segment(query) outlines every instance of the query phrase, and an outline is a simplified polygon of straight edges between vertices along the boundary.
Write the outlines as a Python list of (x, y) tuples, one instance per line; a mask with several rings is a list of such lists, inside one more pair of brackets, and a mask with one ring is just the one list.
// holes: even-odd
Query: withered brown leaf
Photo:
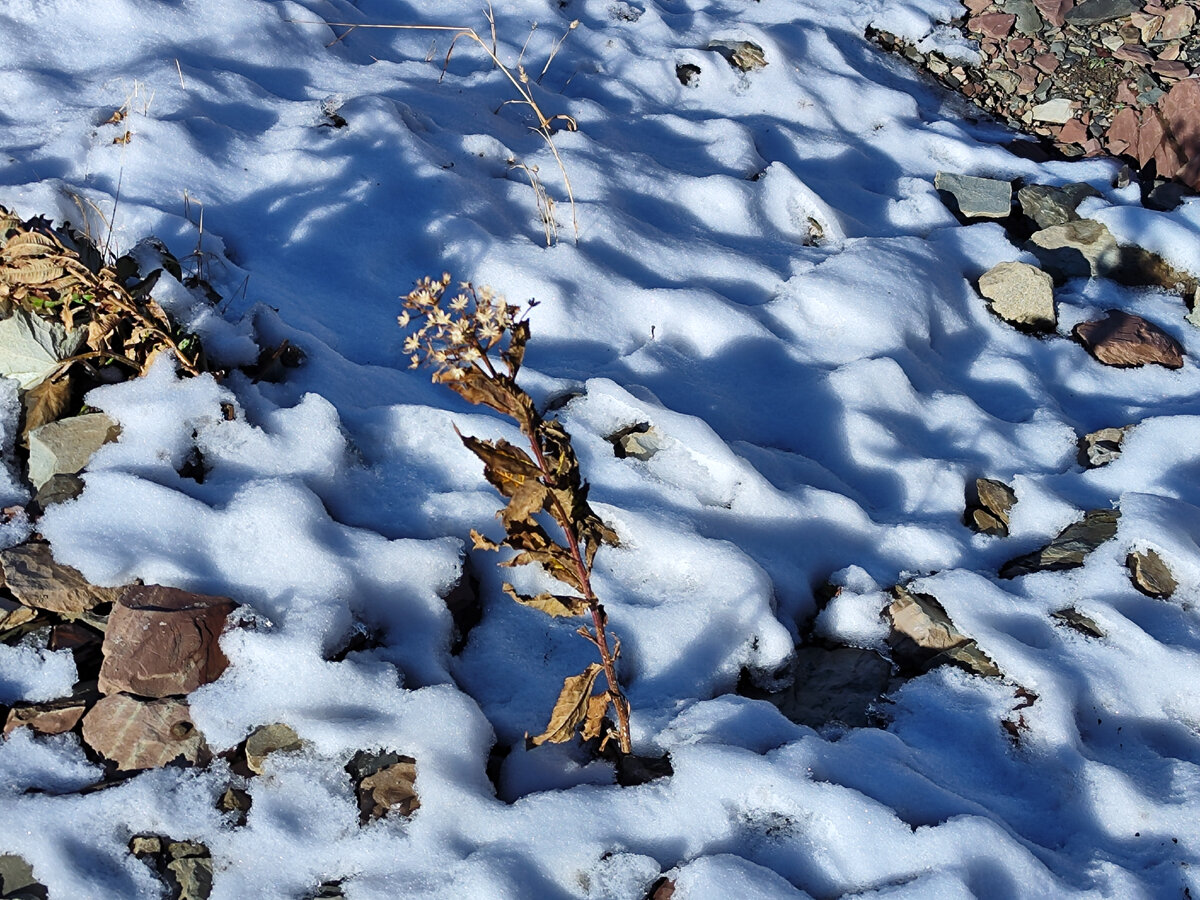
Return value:
[(589, 740), (601, 736), (604, 732), (604, 718), (607, 712), (611, 699), (611, 695), (607, 692), (592, 695), (588, 700), (581, 734), (582, 740)]
[(25, 411), (25, 420), (21, 435), (21, 442), (27, 446), (28, 434), (43, 425), (57, 420), (62, 417), (71, 403), (72, 391), (71, 374), (69, 372), (56, 378), (47, 378), (26, 392), (23, 399)]
[(590, 663), (582, 674), (565, 678), (563, 687), (552, 711), (547, 729), (541, 734), (527, 739), (530, 745), (538, 746), (544, 743), (562, 743), (570, 740), (573, 736), (576, 728), (584, 719), (588, 710), (589, 696), (602, 667), (599, 663)]
[(517, 488), (529, 480), (536, 480), (540, 474), (538, 467), (524, 450), (504, 440), (490, 441), (460, 434), (460, 438), (465, 446), (484, 462), (485, 466), (484, 474), (488, 481), (506, 497), (511, 497)]
[(589, 610), (589, 606), (584, 599), (577, 597), (542, 593), (532, 596), (518, 593), (511, 584), (505, 583), (502, 587), (505, 593), (518, 603), (541, 611), (553, 617), (570, 617), (582, 615)]

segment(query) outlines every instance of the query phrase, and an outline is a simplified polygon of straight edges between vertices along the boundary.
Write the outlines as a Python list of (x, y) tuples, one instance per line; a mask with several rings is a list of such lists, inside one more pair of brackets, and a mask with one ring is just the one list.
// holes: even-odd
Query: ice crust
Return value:
[[(686, 898), (1161, 897), (1200, 892), (1200, 699), (1200, 520), (1197, 337), (1178, 296), (1093, 280), (1059, 289), (1059, 335), (1035, 340), (992, 317), (971, 284), (997, 261), (1026, 259), (998, 224), (959, 225), (932, 187), (937, 170), (1057, 184), (1085, 180), (1103, 191), (1087, 213), (1182, 268), (1200, 271), (1197, 202), (1160, 214), (1111, 186), (1111, 161), (1034, 163), (1007, 152), (1002, 130), (961, 118), (957, 105), (862, 37), (869, 25), (968, 56), (943, 27), (961, 9), (949, 0), (762, 3), (494, 0), (500, 56), (515, 61), (535, 20), (525, 59), (533, 79), (571, 19), (578, 19), (535, 92), (544, 109), (579, 121), (554, 136), (577, 201), (578, 241), (557, 163), (498, 71), (461, 41), (440, 84), (445, 34), (332, 27), (289, 20), (410, 22), (414, 5), (386, 0), (360, 8), (259, 0), (7, 4), (0, 12), (0, 204), (78, 222), (74, 194), (115, 216), (109, 241), (122, 253), (154, 234), (191, 267), (199, 261), (226, 301), (208, 311), (163, 279), (165, 298), (232, 365), (288, 338), (306, 358), (282, 383), (180, 377), (164, 358), (144, 378), (88, 394), (123, 430), (92, 459), (81, 498), (52, 508), (38, 524), (59, 558), (102, 585), (144, 580), (235, 598), (241, 623), (221, 640), (231, 668), (189, 698), (196, 723), (217, 752), (233, 747), (258, 725), (286, 721), (306, 743), (247, 784), (254, 806), (240, 829), (214, 803), (234, 776), (220, 759), (203, 772), (168, 767), (96, 793), (74, 793), (101, 776), (72, 735), (38, 739), (19, 729), (0, 744), (0, 851), (23, 855), (53, 897), (159, 897), (160, 884), (126, 849), (130, 835), (149, 831), (206, 843), (216, 864), (213, 898), (302, 897), (338, 878), (348, 898), (640, 898), (664, 872)], [(514, 427), (405, 368), (397, 300), (418, 276), (446, 271), (495, 286), (515, 302), (537, 297), (523, 382), (571, 431), (596, 510), (623, 538), (596, 558), (596, 586), (620, 640), (638, 752), (671, 755), (672, 777), (627, 789), (576, 746), (524, 749), (523, 734), (540, 732), (563, 679), (592, 659), (571, 628), (504, 599), (501, 581), (540, 591), (552, 583), (472, 552), (483, 615), (458, 656), (445, 596), (459, 577), (471, 527), (498, 537), (497, 497), (454, 432), (520, 441)], [(903, 684), (882, 706), (887, 728), (814, 730), (734, 691), (745, 669), (767, 678), (785, 667), (797, 639), (882, 649), (887, 587), (905, 580), (935, 597), (1005, 674), (989, 681), (943, 667)], [(1190, 354), (1181, 371), (1106, 369), (1066, 337), (1074, 323), (1118, 307), (1161, 323)], [(345, 763), (358, 749), (394, 750), (417, 758), (420, 810), (360, 827)], [(998, 580), (997, 569), (1097, 507), (1122, 510), (1117, 536), (1075, 570)], [(70, 653), (0, 646), (0, 703), (68, 694), (76, 675)], [(961, 524), (965, 491), (977, 476), (1007, 480), (1017, 493), (1008, 539), (974, 535)], [(1170, 602), (1139, 594), (1124, 568), (1131, 547), (1158, 551), (1180, 583)], [(1075, 462), (1079, 434), (1134, 423), (1116, 462), (1086, 472)], [(560, 241), (547, 250), (528, 178), (515, 161), (535, 166), (555, 201)], [(644, 423), (661, 443), (649, 460), (615, 457), (609, 436)], [(708, 44), (751, 39), (765, 50), (767, 68), (740, 74)], [(487, 27), (474, 0), (446, 0), (427, 21)], [(11, 449), (19, 405), (11, 384), (0, 382), (0, 431)], [(1051, 618), (1067, 606), (1092, 618), (1108, 636), (1089, 639)], [(0, 506), (25, 502), (26, 492), (9, 470), (0, 473)], [(361, 627), (381, 644), (332, 660)], [(202, 485), (178, 472), (197, 449), (207, 471)], [(842, 590), (818, 617), (815, 591), (827, 581)], [(20, 517), (0, 527), (5, 546), (28, 535)], [(127, 104), (127, 144), (104, 121)], [(682, 62), (702, 68), (694, 88), (676, 78)], [(331, 102), (347, 127), (325, 127)]]

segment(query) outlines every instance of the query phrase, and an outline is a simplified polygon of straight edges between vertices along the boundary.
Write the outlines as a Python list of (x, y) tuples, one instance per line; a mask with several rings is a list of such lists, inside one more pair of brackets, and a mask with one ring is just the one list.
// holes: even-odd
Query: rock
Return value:
[(1121, 267), (1114, 277), (1123, 284), (1135, 286), (1150, 285), (1178, 293), (1189, 305), (1194, 303), (1200, 290), (1200, 280), (1186, 271), (1177, 269), (1159, 255), (1135, 245), (1123, 246)]
[(99, 412), (60, 420), (43, 425), (29, 433), (29, 478), (36, 492), (55, 475), (75, 475), (84, 469), (94, 452), (105, 444), (116, 440), (120, 433), (120, 426), (105, 414)]
[(31, 541), (0, 552), (0, 566), (3, 570), (5, 584), (13, 595), (24, 605), (74, 618), (100, 604), (113, 602), (122, 589), (101, 587), (90, 584), (77, 569), (59, 564), (54, 560), (49, 544), (41, 541)]
[(1012, 199), (1012, 188), (1009, 182), (1000, 180), (952, 173), (938, 172), (935, 177), (935, 187), (941, 194), (943, 200), (949, 208), (967, 218), (985, 217), (990, 218), (1005, 218), (1011, 213)]
[[(1186, 162), (1182, 169), (1173, 174), (1181, 181), (1194, 189), (1200, 190), (1200, 130), (1195, 127), (1195, 123), (1200, 120), (1200, 79), (1188, 78), (1173, 85), (1162, 101), (1161, 108), (1163, 118), (1176, 141)], [(1159, 172), (1165, 177), (1169, 173)]]
[(713, 41), (708, 45), (707, 49), (716, 51), (732, 66), (742, 72), (747, 72), (765, 67), (767, 63), (762, 47), (750, 41), (733, 42), (729, 41)]
[(257, 727), (246, 740), (245, 753), (248, 768), (256, 774), (263, 775), (265, 759), (274, 752), (287, 752), (300, 749), (304, 744), (294, 730), (286, 724), (278, 723)]
[[(211, 895), (213, 880), (213, 865), (211, 856), (205, 846), (187, 843), (189, 844), (172, 844), (168, 852), (172, 857), (165, 867), (169, 873), (174, 900), (207, 900)], [(198, 846), (203, 852), (191, 852), (185, 856), (181, 847), (193, 848)]]
[(698, 86), (701, 70), (700, 66), (689, 63), (684, 63), (676, 66), (676, 75), (681, 84), (687, 87), (691, 87)]
[(252, 807), (252, 797), (246, 790), (231, 786), (226, 789), (217, 802), (217, 809), (226, 813), (230, 813), (235, 827), (241, 827), (246, 824), (249, 811)]
[(1008, 35), (1017, 19), (1016, 15), (1000, 13), (988, 13), (972, 17), (966, 23), (967, 29), (995, 39), (1002, 39)]
[(1074, 630), (1088, 637), (1103, 638), (1107, 635), (1091, 618), (1079, 612), (1073, 608), (1069, 607), (1054, 612), (1052, 616)]
[(1158, 554), (1153, 549), (1143, 551), (1133, 551), (1128, 554), (1126, 564), (1135, 587), (1144, 594), (1159, 599), (1168, 599), (1175, 591), (1178, 585), (1171, 572)]
[(237, 606), (229, 598), (208, 596), (156, 585), (125, 587), (110, 615), (103, 645), (104, 660), (99, 677), (99, 689), (106, 694), (125, 692), (147, 697), (161, 697), (186, 694), (203, 684), (216, 680), (229, 664), (218, 643), (228, 615)]
[(1051, 74), (1059, 67), (1059, 58), (1051, 53), (1045, 53), (1037, 56), (1033, 59), (1033, 65), (1046, 74)]
[(1053, 26), (1061, 28), (1065, 23), (1067, 13), (1072, 9), (1073, 0), (1034, 0), (1034, 4), (1045, 20)]
[(1134, 367), (1149, 364), (1158, 364), (1170, 369), (1182, 368), (1184, 352), (1180, 344), (1158, 326), (1138, 316), (1118, 310), (1108, 310), (1105, 319), (1077, 324), (1072, 331), (1073, 336), (1102, 364), (1119, 367)]
[(1169, 80), (1176, 81), (1187, 78), (1191, 71), (1187, 64), (1177, 61), (1160, 59), (1153, 62), (1151, 66), (1151, 71), (1163, 78)]
[(1158, 33), (1158, 39), (1165, 41), (1171, 41), (1180, 39), (1189, 35), (1195, 26), (1197, 18), (1196, 10), (1191, 6), (1177, 5), (1167, 10), (1162, 19), (1162, 24)]
[(1085, 435), (1079, 440), (1079, 451), (1078, 458), (1080, 463), (1090, 468), (1096, 468), (1107, 464), (1118, 458), (1121, 454), (1121, 444), (1130, 426), (1126, 426), (1121, 428), (1110, 427), (1100, 429)]
[(1087, 512), (1084, 519), (1068, 526), (1043, 548), (1016, 558), (1004, 564), (998, 573), (1001, 578), (1009, 579), (1036, 572), (1049, 571), (1062, 571), (1080, 567), (1084, 564), (1087, 555), (1116, 534), (1119, 510), (1100, 509)]
[(1038, 259), (1043, 269), (1059, 280), (1081, 277), (1109, 276), (1120, 267), (1122, 257), (1115, 238), (1104, 224), (1088, 219), (1079, 219), (1043, 229), (1033, 234), (1026, 246)]
[(978, 647), (975, 641), (960, 632), (954, 625), (938, 600), (930, 595), (911, 592), (899, 585), (892, 589), (894, 600), (885, 610), (893, 628), (888, 640), (898, 664), (924, 672), (944, 663), (954, 663), (976, 674), (988, 677), (1001, 677), (1001, 671)]
[(606, 438), (614, 446), (614, 454), (619, 458), (633, 458), (646, 461), (653, 457), (663, 446), (662, 440), (657, 431), (647, 423), (639, 423), (622, 429)]
[(209, 754), (204, 738), (191, 720), (187, 703), (177, 698), (144, 701), (121, 693), (103, 698), (83, 717), (82, 738), (98, 753), (117, 764), (118, 770), (129, 771), (161, 767), (178, 760), (191, 765), (207, 760)]
[(847, 647), (828, 649), (817, 646), (797, 647), (795, 657), (790, 667), (794, 677), (790, 687), (766, 697), (791, 721), (817, 729), (837, 722), (849, 727), (864, 727), (870, 724), (872, 706), (887, 690), (891, 676), (891, 664), (876, 652)]
[(967, 524), (978, 532), (996, 536), (1008, 536), (1009, 516), (1012, 507), (1016, 502), (1016, 495), (1010, 487), (999, 480), (980, 478), (975, 480), (973, 496), (968, 496), (967, 509)]
[(1032, 107), (1031, 113), (1033, 118), (1038, 121), (1054, 124), (1064, 124), (1073, 117), (1072, 100), (1060, 97), (1047, 100)]
[(160, 835), (142, 834), (131, 838), (129, 844), (130, 853), (136, 857), (156, 856), (163, 852), (163, 839)]
[(32, 867), (22, 857), (12, 854), (0, 855), (0, 896), (17, 900), (45, 900), (49, 896), (47, 888), (36, 880)]
[(1030, 0), (1008, 0), (1004, 7), (1007, 12), (1015, 15), (1015, 27), (1018, 32), (1024, 35), (1030, 36), (1038, 34), (1042, 27), (1042, 20), (1036, 5)]
[(1064, 15), (1066, 22), (1078, 26), (1097, 25), (1120, 18), (1129, 16), (1140, 11), (1142, 5), (1134, 0), (1084, 0)]
[(1139, 65), (1148, 66), (1152, 65), (1155, 61), (1153, 55), (1142, 46), (1135, 44), (1123, 44), (1113, 51), (1113, 57), (1119, 60), (1132, 62)]
[(1080, 219), (1076, 211), (1082, 200), (1090, 196), (1098, 196), (1099, 192), (1086, 183), (1076, 183), (1058, 187), (1035, 184), (1023, 186), (1017, 193), (1018, 203), (1023, 214), (1033, 221), (1040, 230)]
[(1144, 207), (1160, 211), (1172, 211), (1177, 208), (1188, 195), (1186, 188), (1174, 181), (1160, 181), (1148, 193), (1144, 201)]
[(1001, 262), (980, 277), (979, 284), (980, 294), (987, 299), (993, 313), (1012, 324), (1040, 330), (1052, 331), (1057, 323), (1054, 302), (1052, 277), (1034, 266), (1020, 262)]
[(373, 753), (359, 750), (346, 766), (346, 771), (350, 774), (356, 789), (360, 811), (360, 824), (379, 818), (394, 810), (401, 816), (410, 816), (421, 804), (415, 790), (415, 780), (417, 775), (415, 759), (392, 752)]
[(64, 733), (73, 729), (83, 716), (86, 710), (86, 703), (80, 700), (70, 700), (16, 706), (11, 709), (3, 728), (3, 733), (6, 737), (13, 731), (21, 727), (28, 727), (37, 734), (52, 735)]
[(52, 505), (74, 499), (83, 492), (85, 485), (82, 479), (77, 475), (54, 475), (39, 488), (34, 499), (35, 504), (39, 511), (44, 511)]
[(38, 617), (35, 610), (4, 597), (0, 597), (0, 634), (16, 629), (33, 621)]

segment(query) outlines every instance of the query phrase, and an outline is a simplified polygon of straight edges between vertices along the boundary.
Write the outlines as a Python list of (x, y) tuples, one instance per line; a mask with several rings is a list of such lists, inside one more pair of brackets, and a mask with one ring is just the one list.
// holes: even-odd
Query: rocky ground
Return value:
[(882, 32), (875, 36), (882, 47), (898, 52), (1012, 128), (1042, 137), (1051, 150), (1067, 157), (1110, 155), (1121, 157), (1142, 172), (1149, 205), (1173, 209), (1184, 187), (1200, 190), (1200, 31), (1197, 0), (1165, 0), (1161, 3), (1117, 0), (965, 0), (963, 16), (952, 25), (979, 50), (975, 61), (969, 46), (937, 49), (928, 41), (913, 46)]

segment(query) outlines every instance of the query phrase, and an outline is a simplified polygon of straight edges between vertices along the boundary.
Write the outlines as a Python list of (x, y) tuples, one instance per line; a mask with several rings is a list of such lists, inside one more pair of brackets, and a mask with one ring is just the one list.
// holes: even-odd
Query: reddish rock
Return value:
[(1161, 103), (1162, 116), (1184, 155), (1185, 166), (1176, 176), (1194, 189), (1200, 189), (1200, 81), (1192, 78), (1174, 84)]
[(1168, 44), (1157, 53), (1158, 60), (1177, 60), (1182, 50), (1180, 42), (1176, 41)]
[(1033, 59), (1033, 65), (1045, 73), (1049, 74), (1055, 71), (1059, 64), (1059, 60), (1053, 53), (1045, 53), (1038, 56)]
[(1073, 8), (1074, 4), (1073, 0), (1034, 0), (1035, 5), (1046, 21), (1055, 26), (1062, 27), (1065, 23), (1066, 14)]
[(1078, 324), (1072, 331), (1073, 336), (1102, 364), (1119, 367), (1132, 367), (1158, 363), (1172, 370), (1183, 366), (1183, 348), (1175, 339), (1158, 326), (1138, 316), (1117, 310), (1109, 310), (1104, 319)]
[(1007, 44), (1014, 54), (1021, 54), (1031, 46), (1032, 42), (1030, 38), (1026, 37), (1023, 37), (1012, 40)]
[(1120, 104), (1135, 105), (1138, 103), (1137, 94), (1131, 81), (1128, 78), (1119, 84), (1115, 95), (1115, 101)]
[(968, 29), (996, 39), (1004, 38), (1008, 35), (1016, 21), (1016, 16), (1012, 14), (996, 13), (989, 13), (971, 17), (966, 24)]
[(81, 719), (86, 709), (86, 704), (80, 700), (13, 707), (9, 713), (3, 729), (3, 735), (7, 736), (17, 728), (27, 726), (37, 733), (47, 735), (61, 734), (71, 730)]
[(992, 0), (964, 0), (964, 5), (973, 15), (977, 15), (981, 13), (992, 6)]
[(1068, 144), (1074, 144), (1081, 143), (1087, 139), (1088, 133), (1085, 125), (1077, 118), (1072, 118), (1060, 128), (1056, 139), (1061, 143)]
[(1090, 157), (1105, 155), (1105, 150), (1097, 138), (1090, 138), (1081, 145), (1085, 152), (1085, 156)]
[(1160, 59), (1152, 63), (1151, 69), (1154, 73), (1165, 79), (1176, 80), (1186, 79), (1190, 73), (1190, 70), (1186, 63), (1170, 60)]
[(1135, 154), (1141, 125), (1140, 117), (1136, 110), (1127, 107), (1117, 113), (1104, 137), (1104, 142), (1109, 152), (1116, 156), (1127, 153)]
[(1169, 41), (1183, 38), (1190, 34), (1196, 23), (1197, 17), (1195, 9), (1185, 5), (1177, 5), (1165, 11), (1163, 15), (1163, 23), (1158, 34), (1159, 39)]
[(98, 753), (117, 764), (120, 770), (127, 771), (160, 767), (177, 760), (192, 764), (204, 761), (210, 755), (203, 737), (191, 720), (188, 706), (184, 701), (173, 698), (145, 701), (123, 694), (116, 694), (100, 700), (83, 718), (82, 732), (84, 740)]
[(1148, 3), (1144, 5), (1142, 12), (1144, 15), (1161, 17), (1165, 17), (1166, 13), (1168, 12), (1167, 8), (1155, 3)]
[(119, 597), (110, 616), (103, 646), (104, 659), (99, 676), (99, 689), (106, 694), (126, 692), (148, 697), (161, 697), (184, 694), (219, 677), (229, 663), (217, 643), (228, 615), (236, 606), (229, 598), (202, 595), (155, 585), (127, 587)]
[(1135, 44), (1129, 43), (1117, 48), (1113, 51), (1113, 57), (1119, 60), (1132, 62), (1136, 64), (1150, 66), (1155, 60), (1151, 53), (1142, 46)]
[(1042, 76), (1038, 71), (1031, 66), (1027, 65), (1021, 65), (1015, 70), (1020, 80), (1018, 84), (1018, 93), (1025, 94), (1032, 92), (1037, 86), (1038, 82)]

